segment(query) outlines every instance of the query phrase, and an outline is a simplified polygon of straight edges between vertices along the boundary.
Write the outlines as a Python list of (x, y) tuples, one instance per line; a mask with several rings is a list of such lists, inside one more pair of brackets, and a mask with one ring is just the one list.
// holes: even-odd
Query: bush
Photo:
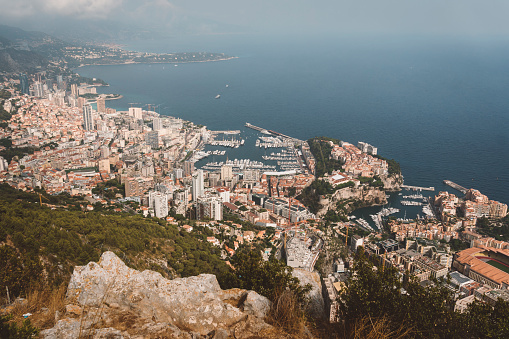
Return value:
[(18, 327), (15, 323), (11, 322), (12, 316), (8, 315), (0, 315), (0, 338), (4, 339), (21, 339), (34, 338), (38, 335), (39, 331), (37, 328), (33, 327), (29, 319), (24, 320), (21, 327)]

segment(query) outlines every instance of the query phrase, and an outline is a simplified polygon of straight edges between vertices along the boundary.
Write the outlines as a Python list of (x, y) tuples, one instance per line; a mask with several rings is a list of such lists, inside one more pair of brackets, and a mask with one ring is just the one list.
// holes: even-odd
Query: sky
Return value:
[(27, 29), (49, 31), (69, 25), (92, 24), (99, 27), (115, 24), (136, 28), (141, 27), (168, 35), (197, 34), (230, 34), (253, 33), (278, 34), (417, 34), (450, 35), (509, 35), (509, 0), (286, 0), (146, 0), (0, 0), (0, 23)]

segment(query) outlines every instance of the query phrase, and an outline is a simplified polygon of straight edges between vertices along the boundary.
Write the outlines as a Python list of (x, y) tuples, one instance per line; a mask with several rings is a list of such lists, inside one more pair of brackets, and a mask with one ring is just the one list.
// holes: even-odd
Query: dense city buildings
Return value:
[[(287, 266), (311, 272), (319, 266), (334, 270), (323, 276), (323, 292), (330, 321), (337, 320), (337, 299), (348, 277), (354, 252), (362, 249), (382, 267), (394, 267), (401, 277), (415, 277), (424, 284), (435, 279), (450, 278), (448, 283), (457, 297), (456, 307), (461, 311), (475, 299), (491, 303), (499, 297), (505, 298), (508, 285), (509, 243), (476, 233), (476, 226), (481, 218), (498, 219), (507, 215), (507, 205), (492, 200), (474, 189), (465, 190), (464, 198), (444, 191), (429, 200), (417, 195), (412, 196), (431, 210), (422, 218), (414, 220), (387, 218), (389, 212), (378, 218), (379, 230), (347, 218), (347, 213), (335, 215), (326, 214), (344, 207), (344, 200), (332, 203), (333, 208), (312, 213), (297, 197), (314, 183), (316, 161), (307, 142), (266, 131), (257, 141), (258, 147), (282, 149), (265, 154), (262, 159), (274, 161), (279, 166), (243, 159), (201, 163), (201, 159), (211, 155), (225, 155), (222, 149), (206, 150), (204, 145), (237, 148), (243, 146), (243, 140), (235, 135), (238, 131), (211, 132), (205, 127), (134, 106), (123, 112), (106, 108), (105, 97), (96, 97), (95, 87), (83, 84), (66, 84), (67, 78), (55, 78), (52, 83), (36, 80), (30, 85), (33, 96), (15, 95), (3, 103), (4, 109), (15, 114), (0, 130), (0, 138), (10, 139), (14, 148), (35, 147), (35, 152), (9, 158), (0, 158), (0, 181), (22, 190), (31, 191), (40, 188), (51, 194), (79, 195), (87, 199), (83, 212), (105, 207), (115, 212), (138, 213), (146, 217), (160, 218), (159, 222), (178, 223), (179, 230), (193, 234), (200, 231), (207, 234), (202, 240), (220, 248), (223, 258), (228, 261), (242, 245), (263, 244), (262, 254), (265, 261), (271, 256), (286, 260)], [(355, 145), (344, 142), (338, 144), (326, 141), (332, 150), (329, 156), (340, 164), (321, 178), (337, 191), (347, 187), (348, 192), (364, 192), (371, 188), (362, 184), (388, 174), (388, 162), (377, 156), (377, 148), (362, 141)], [(453, 242), (462, 242), (472, 247), (455, 254), (451, 247)], [(334, 257), (334, 265), (317, 264), (318, 258), (327, 256)], [(331, 193), (318, 196), (320, 208), (325, 207)], [(330, 243), (337, 244), (336, 252), (326, 252)], [(256, 225), (256, 231), (243, 228), (246, 224)], [(194, 219), (191, 225), (184, 225), (184, 218)]]

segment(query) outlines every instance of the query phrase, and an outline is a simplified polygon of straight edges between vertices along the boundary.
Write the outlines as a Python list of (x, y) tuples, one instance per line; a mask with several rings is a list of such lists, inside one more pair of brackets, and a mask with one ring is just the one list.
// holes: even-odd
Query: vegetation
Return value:
[(375, 155), (375, 157), (386, 161), (388, 165), (388, 171), (389, 175), (399, 175), (401, 174), (401, 170), (400, 165), (396, 160), (392, 159), (388, 159), (383, 157), (379, 155)]
[(100, 85), (105, 86), (109, 85), (103, 80), (98, 78), (91, 78), (80, 76), (82, 75), (75, 74), (72, 78), (72, 79), (69, 83), (68, 89), (70, 90), (70, 84), (79, 84), (77, 85), (84, 83), (90, 85)]
[[(14, 296), (23, 295), (31, 286), (38, 285), (56, 286), (68, 279), (74, 265), (81, 265), (98, 260), (101, 253), (106, 250), (113, 250), (129, 265), (138, 269), (147, 268), (158, 271), (167, 276), (179, 275), (188, 276), (203, 273), (216, 273), (221, 282), (221, 276), (229, 272), (225, 262), (220, 259), (220, 250), (204, 241), (199, 232), (187, 233), (161, 220), (123, 214), (106, 215), (95, 212), (85, 213), (81, 211), (53, 210), (39, 205), (39, 197), (35, 194), (17, 191), (5, 186), (0, 186), (0, 242), (5, 242), (0, 248), (0, 267), (7, 268), (0, 270), (0, 289), (5, 291), (6, 285)], [(153, 260), (143, 260), (147, 257), (154, 257), (167, 262), (171, 270), (166, 269), (164, 265), (153, 264)], [(53, 200), (67, 202), (68, 197), (48, 196)], [(8, 194), (14, 190), (17, 194)]]
[(3, 108), (3, 105), (0, 104), (0, 121), (9, 121), (11, 119), (12, 115)]
[(312, 184), (305, 188), (297, 198), (300, 201), (306, 206), (307, 206), (312, 213), (317, 213), (321, 207), (320, 202), (320, 196), (334, 193), (336, 189), (327, 181), (323, 180), (315, 180)]
[(323, 176), (326, 173), (332, 173), (332, 171), (341, 169), (343, 164), (340, 161), (332, 159), (330, 156), (332, 149), (332, 147), (329, 142), (337, 143), (340, 141), (338, 140), (322, 137), (318, 138), (309, 139), (308, 142), (311, 151), (316, 160), (316, 175), (318, 178)]
[(121, 194), (124, 198), (125, 194), (125, 184), (120, 184), (120, 183), (117, 179), (113, 179), (106, 182), (100, 183), (94, 188), (92, 189), (92, 193), (105, 197), (111, 200), (111, 199), (115, 199), (116, 194)]
[(23, 322), (21, 327), (17, 327), (16, 323), (10, 321), (13, 316), (5, 315), (0, 315), (0, 338), (13, 339), (23, 339), (34, 338), (39, 334), (39, 330), (32, 325), (29, 319), (27, 319)]
[(373, 269), (373, 264), (364, 254), (362, 249), (355, 262), (352, 273), (352, 277), (342, 291), (339, 299), (340, 313), (345, 322), (335, 329), (340, 333), (350, 333), (355, 332), (355, 326), (361, 319), (370, 318), (373, 322), (383, 320), (386, 333), (401, 333), (401, 324), (408, 332), (405, 336), (417, 338), (500, 338), (509, 336), (509, 303), (499, 300), (494, 307), (478, 302), (472, 303), (464, 313), (454, 312), (453, 305), (452, 292), (437, 281), (427, 287), (422, 287), (417, 280), (411, 279), (401, 280), (395, 269), (389, 267)]
[(236, 287), (249, 290), (253, 290), (275, 302), (286, 290), (291, 291), (296, 297), (301, 304), (306, 300), (306, 295), (311, 289), (311, 285), (300, 286), (299, 279), (292, 276), (293, 269), (283, 262), (276, 259), (272, 259), (268, 261), (263, 261), (259, 251), (239, 251), (232, 259), (233, 268), (228, 287)]
[(0, 156), (2, 156), (9, 164), (13, 158), (16, 157), (21, 158), (27, 154), (33, 154), (34, 152), (39, 150), (39, 148), (33, 146), (23, 147), (12, 147), (12, 143), (11, 139), (7, 138), (4, 138), (0, 139), (0, 146), (4, 146), (5, 148), (6, 149), (0, 151)]
[(507, 241), (509, 240), (509, 214), (507, 216), (495, 222), (491, 221), (487, 218), (483, 217), (482, 218), (478, 218), (477, 223), (477, 232), (486, 236), (495, 238), (496, 240)]
[(11, 97), (11, 93), (8, 91), (4, 89), (0, 90), (0, 99), (9, 99)]

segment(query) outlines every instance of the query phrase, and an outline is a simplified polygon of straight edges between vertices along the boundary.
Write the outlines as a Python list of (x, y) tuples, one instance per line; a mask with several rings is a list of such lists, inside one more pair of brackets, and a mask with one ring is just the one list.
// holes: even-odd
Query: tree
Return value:
[(300, 302), (304, 302), (306, 295), (311, 289), (310, 284), (302, 287), (298, 278), (292, 276), (293, 269), (283, 262), (276, 259), (272, 259), (268, 261), (263, 261), (259, 251), (250, 251), (246, 252), (238, 252), (232, 260), (232, 264), (235, 268), (232, 271), (233, 284), (229, 287), (236, 287), (255, 291), (273, 301), (277, 299), (285, 290), (289, 290), (295, 293)]

